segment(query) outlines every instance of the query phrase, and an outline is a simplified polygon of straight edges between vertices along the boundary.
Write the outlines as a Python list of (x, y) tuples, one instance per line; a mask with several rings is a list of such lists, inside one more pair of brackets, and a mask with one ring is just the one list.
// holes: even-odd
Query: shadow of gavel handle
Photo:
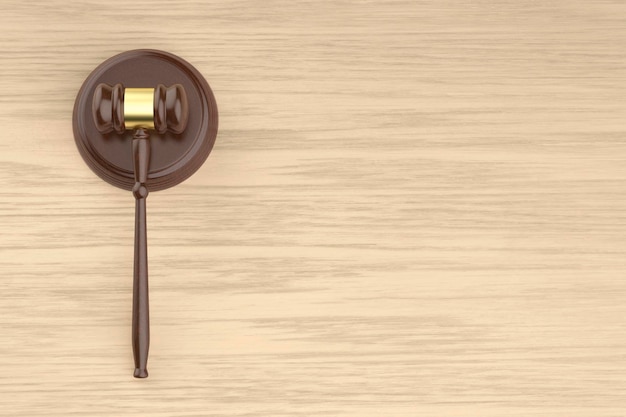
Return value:
[(149, 129), (161, 134), (167, 132), (180, 133), (184, 131), (188, 118), (188, 107), (186, 94), (182, 86), (178, 84), (168, 87), (159, 84), (156, 88), (124, 88), (120, 83), (113, 86), (101, 83), (94, 92), (93, 107), (93, 115), (96, 126), (101, 133), (110, 133), (114, 131), (121, 135), (127, 130), (133, 130), (132, 149), (135, 185), (132, 190), (135, 200), (135, 228), (134, 261), (132, 328), (132, 344), (135, 366), (134, 376), (139, 379), (148, 377), (147, 364), (150, 338), (149, 315), (146, 200), (149, 193), (147, 185), (150, 161), (150, 140)]

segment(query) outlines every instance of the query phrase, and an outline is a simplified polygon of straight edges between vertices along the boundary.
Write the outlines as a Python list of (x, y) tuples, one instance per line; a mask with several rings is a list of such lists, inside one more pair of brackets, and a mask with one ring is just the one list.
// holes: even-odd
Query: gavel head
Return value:
[(97, 86), (94, 93), (92, 107), (93, 116), (96, 127), (100, 133), (109, 133), (113, 131), (121, 135), (126, 130), (132, 130), (140, 128), (153, 129), (160, 134), (169, 131), (176, 134), (182, 133), (187, 125), (188, 115), (188, 103), (185, 91), (181, 84), (177, 84), (167, 87), (161, 84), (157, 85), (156, 88), (124, 88), (122, 84), (110, 85), (102, 83)]

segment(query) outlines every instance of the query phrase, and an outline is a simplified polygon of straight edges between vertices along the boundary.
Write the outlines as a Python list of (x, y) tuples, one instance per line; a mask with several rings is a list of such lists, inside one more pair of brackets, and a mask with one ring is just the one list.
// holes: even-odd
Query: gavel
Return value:
[(133, 282), (132, 335), (132, 345), (135, 365), (134, 376), (139, 379), (148, 377), (147, 364), (150, 337), (149, 320), (148, 269), (147, 246), (146, 201), (149, 192), (147, 184), (150, 162), (150, 138), (149, 131), (153, 130), (160, 135), (169, 132), (179, 135), (186, 129), (188, 118), (188, 99), (182, 84), (175, 84), (168, 87), (160, 84), (153, 88), (126, 88), (121, 84), (110, 85), (102, 83), (96, 87), (93, 95), (92, 112), (95, 125), (98, 131), (103, 134), (115, 133), (121, 135), (127, 130), (133, 130), (132, 145), (131, 149), (133, 157), (134, 179), (135, 183), (132, 192), (136, 200), (135, 207), (134, 275)]

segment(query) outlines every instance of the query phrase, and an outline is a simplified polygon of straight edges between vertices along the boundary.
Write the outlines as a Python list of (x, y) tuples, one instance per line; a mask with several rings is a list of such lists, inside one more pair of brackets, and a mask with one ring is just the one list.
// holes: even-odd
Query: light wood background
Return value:
[[(568, 416), (626, 416), (626, 4), (622, 1), (437, 0), (427, 1), (88, 1), (84, 2), (1, 0), (0, 23), (0, 416)], [(133, 196), (104, 183), (85, 166), (73, 142), (71, 119), (74, 98), (85, 77), (103, 60), (125, 50), (144, 47), (167, 50), (186, 58), (204, 74), (214, 90), (220, 112), (220, 132), (210, 159), (192, 178), (174, 189), (151, 194), (148, 203), (152, 336), (149, 380), (133, 379), (130, 328), (134, 210)]]

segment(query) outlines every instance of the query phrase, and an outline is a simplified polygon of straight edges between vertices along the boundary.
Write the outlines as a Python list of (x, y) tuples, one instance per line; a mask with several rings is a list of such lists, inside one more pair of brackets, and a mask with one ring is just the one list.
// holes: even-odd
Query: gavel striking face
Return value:
[[(76, 144), (87, 165), (104, 180), (115, 186), (132, 191), (135, 198), (135, 229), (132, 320), (132, 343), (135, 366), (134, 377), (147, 378), (147, 362), (149, 345), (148, 263), (147, 250), (146, 201), (149, 192), (169, 188), (183, 181), (199, 169), (210, 153), (217, 134), (217, 108), (211, 89), (200, 73), (187, 62), (170, 53), (154, 50), (133, 50), (114, 56), (97, 67), (85, 81), (76, 98), (73, 121)], [(132, 131), (132, 139), (126, 142), (127, 131)]]

